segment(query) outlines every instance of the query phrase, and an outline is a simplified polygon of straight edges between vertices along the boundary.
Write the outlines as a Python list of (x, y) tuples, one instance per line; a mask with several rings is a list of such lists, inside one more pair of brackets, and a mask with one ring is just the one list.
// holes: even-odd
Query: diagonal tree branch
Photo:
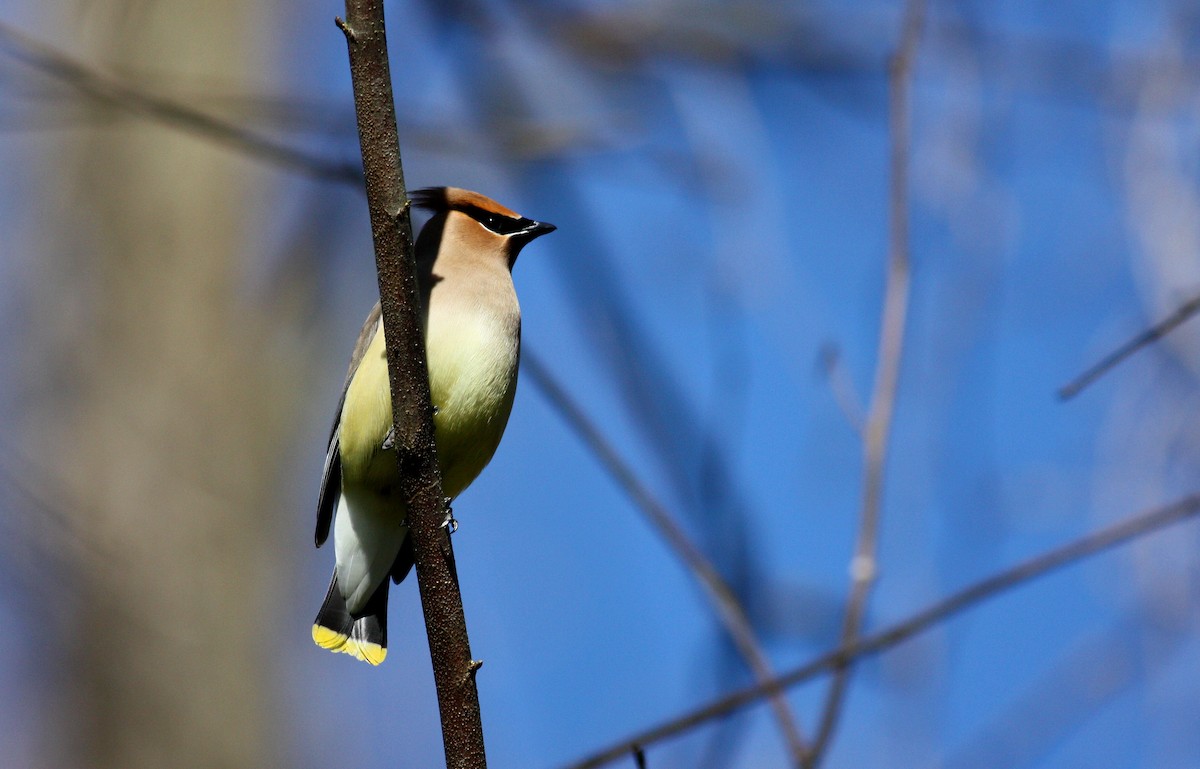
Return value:
[(286, 146), (240, 126), (227, 122), (182, 103), (152, 95), (119, 79), (105, 75), (55, 49), (40, 43), (0, 21), (0, 46), (11, 56), (68, 85), (82, 94), (103, 104), (127, 111), (234, 148), (249, 156), (319, 179), (360, 186), (362, 181), (361, 173), (353, 165), (330, 160)]
[(844, 365), (839, 347), (833, 343), (826, 343), (821, 348), (818, 358), (818, 364), (836, 404), (846, 420), (847, 424), (860, 440), (864, 438), (865, 423), (864, 410), (859, 394), (857, 393)]
[(1055, 571), (1157, 531), (1193, 518), (1200, 514), (1200, 493), (1195, 493), (1168, 504), (1130, 517), (1111, 526), (1089, 534), (983, 579), (883, 630), (856, 639), (780, 676), (767, 684), (748, 686), (674, 719), (637, 733), (562, 769), (595, 769), (627, 756), (636, 748), (641, 750), (752, 705), (774, 692), (783, 691), (862, 658), (876, 655), (981, 603)]
[(1200, 295), (1189, 300), (1179, 307), (1167, 318), (1142, 332), (1122, 345), (1060, 389), (1057, 394), (1061, 400), (1069, 400), (1135, 353), (1165, 336), (1200, 311)]
[(480, 708), (474, 677), (480, 664), (471, 657), (463, 608), (448, 529), (443, 527), (445, 508), (436, 454), (424, 339), (419, 320), (410, 206), (403, 177), (387, 51), (382, 0), (346, 0), (346, 20), (336, 20), (347, 40), (379, 283), (401, 486), (407, 505), (407, 515), (441, 716), (447, 769), (482, 769), (486, 766)]
[[(911, 74), (924, 17), (924, 0), (907, 0), (900, 42), (889, 69), (891, 154), (890, 204), (890, 248), (875, 382), (864, 431), (864, 479), (859, 531), (850, 570), (852, 583), (844, 620), (841, 643), (845, 646), (852, 644), (859, 634), (871, 591), (878, 573), (877, 554), (885, 467), (902, 359), (910, 286), (908, 179), (911, 123), (910, 104)], [(808, 769), (818, 766), (826, 751), (838, 723), (850, 674), (850, 665), (838, 667), (830, 684), (814, 743), (806, 762)]]
[[(715, 614), (758, 682), (764, 683), (774, 678), (774, 672), (738, 597), (713, 564), (695, 544), (666, 508), (637, 476), (616, 450), (538, 358), (526, 352), (522, 362), (524, 371), (529, 374), (550, 403), (590, 450), (699, 583)], [(805, 742), (790, 707), (782, 692), (770, 696), (770, 704), (792, 755), (799, 758), (805, 754)]]

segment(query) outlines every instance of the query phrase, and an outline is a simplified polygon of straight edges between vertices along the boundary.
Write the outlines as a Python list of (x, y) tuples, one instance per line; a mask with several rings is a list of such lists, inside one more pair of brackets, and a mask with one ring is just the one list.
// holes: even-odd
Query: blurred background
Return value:
[[(315, 504), (329, 424), (358, 327), (377, 295), (344, 41), (331, 2), (12, 2), (0, 11), (0, 742), (9, 767), (434, 767), (442, 763), (441, 735), (415, 583), (392, 592), (390, 657), (377, 670), (316, 648), (308, 636), (334, 557), (311, 546)], [(773, 669), (797, 665), (838, 644), (863, 496), (862, 422), (875, 377), (889, 240), (889, 60), (901, 41), (902, 2), (523, 2), (388, 3), (389, 37), (407, 182), (473, 188), (560, 230), (528, 248), (516, 266), (526, 346), (734, 588)], [(910, 146), (911, 295), (880, 514), (878, 573), (864, 629), (880, 629), (976, 579), (1121, 518), (1197, 490), (1200, 473), (1200, 321), (1183, 326), (1068, 403), (1056, 388), (1200, 291), (1200, 12), (1189, 0), (930, 1), (915, 49)], [(488, 470), (457, 502), (455, 544), (492, 766), (552, 768), (752, 680), (700, 585), (526, 369), (505, 440)], [(830, 767), (1189, 767), (1200, 765), (1200, 530), (1188, 522), (1006, 594), (856, 667), (824, 765)], [(652, 769), (790, 767), (776, 719), (766, 704), (647, 750)], [(787, 702), (807, 737), (815, 732), (827, 686), (824, 678), (792, 691)]]

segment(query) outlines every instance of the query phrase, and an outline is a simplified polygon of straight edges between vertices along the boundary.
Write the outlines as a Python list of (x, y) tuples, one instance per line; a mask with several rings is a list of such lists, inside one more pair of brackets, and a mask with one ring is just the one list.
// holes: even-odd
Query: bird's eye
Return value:
[(487, 229), (499, 235), (509, 235), (523, 229), (532, 222), (522, 219), (514, 219), (510, 217), (487, 211), (477, 207), (472, 207), (467, 213)]

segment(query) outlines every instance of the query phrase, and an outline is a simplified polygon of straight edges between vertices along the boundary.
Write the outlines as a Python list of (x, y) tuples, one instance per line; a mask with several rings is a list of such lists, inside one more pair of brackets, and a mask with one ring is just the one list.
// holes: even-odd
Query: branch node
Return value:
[(851, 559), (849, 571), (852, 580), (857, 583), (869, 583), (874, 581), (877, 576), (877, 565), (874, 557), (866, 554), (860, 554)]
[(474, 680), (478, 671), (483, 665), (483, 660), (477, 659), (473, 659), (468, 663), (466, 676), (466, 680)]
[(339, 16), (335, 16), (335, 24), (343, 33), (349, 42), (357, 42), (357, 36), (355, 32), (344, 19)]

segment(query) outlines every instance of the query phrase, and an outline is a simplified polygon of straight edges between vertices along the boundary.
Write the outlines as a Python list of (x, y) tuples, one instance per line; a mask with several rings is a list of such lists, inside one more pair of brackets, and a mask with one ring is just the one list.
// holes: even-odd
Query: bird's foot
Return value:
[(381, 446), (382, 449), (386, 451), (395, 448), (396, 442), (395, 429), (394, 425), (389, 428)]
[(458, 528), (458, 521), (454, 518), (452, 509), (450, 505), (450, 498), (446, 497), (444, 500), (445, 517), (440, 527), (443, 528), (448, 529), (450, 534), (452, 534), (456, 532)]

